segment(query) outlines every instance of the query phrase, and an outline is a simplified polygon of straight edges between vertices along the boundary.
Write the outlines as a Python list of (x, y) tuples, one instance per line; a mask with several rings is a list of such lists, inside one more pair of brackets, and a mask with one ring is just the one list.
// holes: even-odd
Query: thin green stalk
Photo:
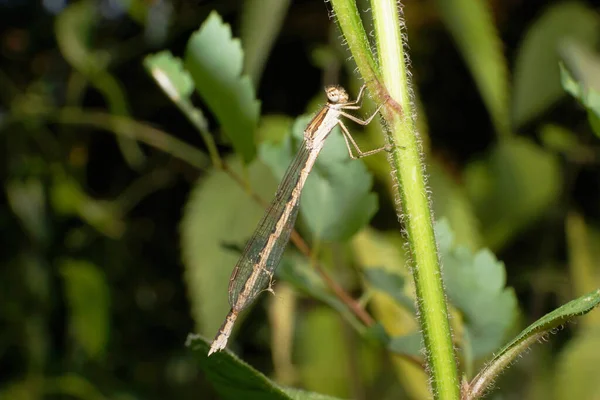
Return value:
[(379, 67), (374, 67), (371, 61), (369, 44), (358, 14), (354, 0), (332, 0), (339, 24), (360, 71), (377, 101), (388, 101), (382, 111), (389, 128), (388, 141), (395, 144), (389, 158), (392, 166), (399, 207), (398, 212), (404, 219), (411, 255), (414, 263), (413, 274), (417, 290), (420, 323), (424, 336), (428, 366), (431, 375), (433, 395), (438, 399), (458, 399), (460, 395), (458, 373), (455, 359), (439, 260), (433, 227), (432, 211), (425, 181), (425, 173), (418, 134), (416, 130), (414, 109), (411, 101), (409, 81), (402, 41), (400, 12), (396, 0), (371, 0), (379, 62)]
[(103, 112), (91, 111), (83, 111), (77, 108), (64, 108), (54, 113), (50, 113), (46, 118), (64, 124), (72, 124), (93, 126), (111, 131), (119, 136), (140, 141), (163, 151), (190, 164), (202, 170), (206, 169), (208, 163), (207, 156), (201, 151), (179, 140), (163, 131), (143, 123), (140, 123), (127, 117), (117, 116)]

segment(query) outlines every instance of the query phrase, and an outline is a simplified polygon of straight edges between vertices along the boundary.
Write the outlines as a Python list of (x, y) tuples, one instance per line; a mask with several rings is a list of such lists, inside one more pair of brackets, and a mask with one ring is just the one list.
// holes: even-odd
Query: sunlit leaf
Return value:
[[(372, 178), (360, 161), (350, 159), (343, 138), (336, 128), (329, 137), (316, 163), (307, 180), (301, 199), (301, 211), (302, 219), (318, 239), (331, 241), (348, 239), (370, 221), (377, 208), (377, 196), (371, 192)], [(260, 148), (260, 156), (281, 179), (302, 141), (304, 130), (311, 118), (306, 116), (298, 119), (292, 128), (293, 134), (279, 144), (263, 143)]]
[(533, 23), (526, 34), (518, 52), (515, 64), (514, 85), (513, 120), (517, 126), (522, 125), (540, 114), (562, 97), (564, 93), (560, 83), (558, 46), (561, 41), (567, 38), (571, 38), (591, 46), (597, 43), (600, 31), (600, 20), (595, 10), (585, 5), (581, 2), (561, 2), (550, 7)]
[(83, 260), (65, 259), (60, 262), (60, 272), (63, 278), (65, 289), (65, 294), (69, 311), (69, 321), (71, 333), (76, 342), (82, 347), (90, 358), (101, 358), (105, 353), (109, 335), (109, 289), (104, 275), (98, 267), (87, 261)]
[(478, 0), (438, 0), (436, 3), (441, 16), (454, 38), (473, 76), (490, 114), (496, 130), (500, 134), (508, 134), (510, 130), (508, 105), (509, 97), (509, 83), (508, 70), (503, 53), (503, 45), (495, 26), (492, 13), (486, 2)]
[(184, 99), (188, 100), (194, 89), (193, 81), (188, 71), (186, 71), (180, 58), (174, 56), (168, 51), (164, 51), (147, 56), (144, 60), (144, 65), (163, 89), (169, 96), (172, 100)]
[(451, 303), (463, 313), (468, 336), (462, 346), (470, 346), (470, 353), (476, 358), (488, 355), (496, 349), (504, 340), (517, 315), (517, 299), (512, 289), (505, 287), (506, 281), (506, 273), (503, 263), (498, 261), (492, 253), (486, 249), (474, 253), (470, 250), (454, 243), (454, 238), (447, 220), (441, 220), (436, 225), (436, 235), (444, 271), (444, 283)]
[(259, 400), (335, 400), (335, 398), (314, 393), (302, 391), (295, 389), (280, 387), (262, 374), (235, 356), (228, 349), (216, 353), (208, 357), (207, 355), (210, 345), (205, 339), (198, 335), (188, 335), (187, 346), (192, 349), (205, 376), (223, 400), (232, 399), (232, 400), (245, 399), (250, 400), (254, 399)]
[(247, 164), (254, 158), (256, 150), (254, 142), (254, 135), (260, 112), (260, 103), (256, 100), (254, 89), (249, 78), (242, 75), (243, 53), (239, 39), (233, 39), (230, 26), (223, 22), (219, 14), (213, 11), (197, 32), (193, 34), (187, 45), (185, 57), (185, 66), (192, 76), (196, 89), (216, 117), (220, 125), (231, 141), (235, 150)]

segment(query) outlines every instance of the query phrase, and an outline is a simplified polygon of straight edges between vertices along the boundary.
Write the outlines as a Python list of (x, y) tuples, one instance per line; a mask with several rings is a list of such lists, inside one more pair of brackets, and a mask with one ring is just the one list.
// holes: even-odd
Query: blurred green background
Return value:
[[(331, 4), (318, 0), (81, 0), (0, 0), (0, 135), (2, 190), (0, 216), (2, 244), (0, 279), (0, 399), (196, 399), (229, 398), (206, 370), (218, 368), (185, 346), (187, 333), (196, 332), (212, 338), (227, 312), (227, 282), (240, 251), (264, 210), (251, 196), (248, 189), (269, 201), (286, 158), (274, 160), (272, 144), (287, 136), (295, 118), (323, 103), (322, 85), (340, 83), (355, 96), (361, 84), (332, 17)], [(600, 54), (600, 16), (593, 1), (493, 0), (404, 1), (404, 12), (414, 91), (434, 211), (445, 245), (440, 244), (452, 309), (452, 318), (462, 371), (471, 377), (492, 353), (524, 327), (565, 302), (600, 287), (598, 260), (600, 249)], [(364, 327), (316, 276), (308, 261), (290, 247), (273, 297), (264, 295), (240, 321), (230, 348), (244, 360), (278, 384), (345, 398), (370, 399), (427, 398), (427, 380), (419, 366), (366, 339)], [(351, 176), (377, 194), (377, 204), (330, 236), (311, 228), (315, 210), (304, 210), (298, 227), (332, 278), (359, 302), (390, 336), (400, 337), (416, 330), (409, 270), (384, 157), (372, 157)], [(220, 128), (226, 124), (199, 87), (189, 103), (174, 105), (144, 66), (145, 57), (166, 49), (183, 59), (190, 36), (214, 10), (242, 43), (244, 69), (260, 103), (260, 120), (245, 149)], [(596, 375), (600, 359), (600, 313), (593, 311), (524, 356), (502, 377), (490, 398), (596, 399), (600, 394)], [(489, 265), (499, 289), (463, 283), (460, 267), (469, 262), (473, 283), (481, 278), (478, 268)], [(362, 148), (375, 148), (381, 141), (380, 127), (352, 128)], [(221, 157), (239, 173), (239, 183), (211, 163), (209, 132)], [(488, 300), (501, 291), (486, 309), (472, 310), (458, 288)], [(188, 117), (194, 108), (204, 114), (198, 121)], [(368, 10), (368, 1), (359, 1), (359, 10)], [(369, 12), (363, 18), (369, 33)]]

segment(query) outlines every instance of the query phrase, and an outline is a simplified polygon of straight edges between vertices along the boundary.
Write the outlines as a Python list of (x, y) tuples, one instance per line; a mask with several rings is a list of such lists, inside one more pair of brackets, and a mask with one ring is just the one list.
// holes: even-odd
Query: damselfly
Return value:
[[(368, 125), (379, 111), (382, 105), (365, 121), (343, 111), (360, 109), (365, 86), (362, 86), (356, 100), (350, 102), (347, 92), (339, 86), (327, 86), (325, 90), (328, 101), (306, 127), (302, 144), (297, 154), (287, 170), (277, 190), (275, 197), (248, 243), (233, 271), (229, 285), (229, 301), (231, 309), (212, 344), (208, 355), (225, 348), (238, 314), (251, 303), (266, 287), (270, 292), (274, 272), (281, 259), (297, 217), (301, 192), (307, 178), (326, 139), (336, 125), (340, 126), (344, 138), (351, 158), (356, 159), (377, 153), (388, 148), (387, 146), (365, 152), (361, 151), (341, 119), (345, 117), (361, 125)], [(356, 150), (357, 156), (353, 154), (352, 147)]]

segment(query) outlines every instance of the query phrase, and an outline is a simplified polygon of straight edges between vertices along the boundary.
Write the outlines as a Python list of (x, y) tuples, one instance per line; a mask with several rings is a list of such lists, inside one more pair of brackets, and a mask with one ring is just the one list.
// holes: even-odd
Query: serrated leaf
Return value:
[[(192, 192), (186, 205), (181, 225), (181, 235), (182, 257), (185, 269), (185, 278), (197, 331), (213, 336), (222, 323), (230, 307), (228, 301), (228, 288), (229, 278), (241, 253), (226, 248), (233, 246), (242, 249), (265, 211), (263, 207), (255, 203), (242, 187), (222, 171), (212, 171), (198, 182)], [(248, 169), (249, 185), (258, 193), (273, 193), (276, 186), (271, 174), (266, 167), (258, 163), (253, 163)], [(238, 174), (239, 166), (229, 165)]]
[(524, 138), (512, 138), (500, 142), (484, 159), (469, 164), (464, 172), (465, 183), (469, 196), (474, 205), (478, 217), (481, 222), (482, 232), (488, 246), (494, 249), (501, 247), (520, 231), (539, 218), (557, 201), (562, 185), (562, 178), (558, 158)]
[(509, 85), (508, 70), (503, 53), (503, 45), (493, 21), (493, 17), (491, 11), (484, 1), (476, 0), (438, 0), (436, 4), (445, 23), (452, 34), (473, 76), (490, 114), (496, 130), (499, 134), (510, 134), (508, 103), (509, 99)]
[(260, 104), (255, 97), (255, 93), (249, 78), (242, 75), (243, 53), (239, 39), (233, 39), (229, 25), (225, 24), (217, 12), (213, 11), (197, 32), (193, 34), (187, 45), (185, 56), (185, 66), (192, 76), (196, 89), (218, 120), (220, 125), (231, 141), (235, 150), (247, 164), (254, 158), (256, 151), (254, 140), (254, 135), (260, 112)]
[(144, 60), (144, 65), (165, 92), (172, 100), (176, 101), (180, 99), (189, 99), (194, 89), (193, 81), (188, 71), (186, 71), (180, 58), (174, 57), (170, 51), (164, 51), (147, 56)]
[(536, 117), (561, 98), (565, 94), (560, 85), (558, 46), (560, 41), (566, 38), (570, 38), (593, 47), (597, 43), (600, 26), (600, 21), (596, 11), (580, 2), (562, 2), (548, 8), (541, 17), (532, 24), (523, 41), (518, 52), (515, 64), (514, 81), (513, 119), (517, 127)]
[(172, 55), (168, 50), (148, 56), (144, 60), (144, 65), (149, 72), (161, 88), (200, 132), (206, 142), (211, 141), (207, 145), (210, 149), (212, 146), (212, 138), (209, 138), (209, 130), (208, 123), (201, 109), (194, 106), (190, 97), (194, 89), (194, 84), (191, 75), (184, 67), (181, 59)]
[(471, 347), (469, 353), (473, 354), (474, 358), (479, 358), (492, 352), (501, 344), (513, 323), (517, 313), (517, 302), (515, 294), (511, 288), (505, 288), (506, 280), (506, 275), (503, 263), (498, 261), (492, 253), (486, 249), (474, 253), (465, 247), (455, 245), (449, 222), (443, 219), (436, 223), (436, 236), (444, 269), (444, 281), (451, 303), (461, 311), (465, 317), (467, 341), (462, 345)]
[(236, 400), (240, 399), (275, 400), (335, 400), (335, 398), (314, 393), (280, 387), (265, 376), (235, 356), (227, 349), (216, 353), (209, 357), (207, 355), (210, 345), (204, 338), (198, 335), (189, 335), (186, 344), (194, 353), (206, 377), (223, 400), (230, 399)]
[[(377, 196), (371, 192), (372, 178), (361, 161), (350, 159), (343, 138), (336, 128), (329, 137), (317, 161), (306, 182), (301, 199), (301, 210), (302, 219), (316, 238), (328, 241), (345, 241), (367, 224), (377, 210)], [(310, 121), (310, 116), (304, 116), (297, 119), (292, 129), (292, 135), (279, 144), (263, 143), (260, 147), (260, 156), (272, 169), (279, 178), (283, 176), (302, 141), (304, 129)]]
[(90, 358), (101, 358), (105, 352), (109, 333), (109, 289), (104, 275), (98, 267), (87, 261), (83, 260), (65, 259), (60, 262), (59, 269), (64, 282), (66, 299), (69, 312), (69, 323), (71, 332), (76, 342), (80, 344)]
[(479, 398), (504, 369), (506, 369), (514, 360), (525, 352), (534, 343), (550, 333), (556, 328), (564, 324), (574, 317), (583, 315), (589, 312), (600, 303), (600, 289), (576, 299), (547, 314), (521, 332), (518, 336), (497, 352), (492, 360), (486, 364), (485, 368), (473, 379), (469, 386), (470, 394), (465, 398)]

